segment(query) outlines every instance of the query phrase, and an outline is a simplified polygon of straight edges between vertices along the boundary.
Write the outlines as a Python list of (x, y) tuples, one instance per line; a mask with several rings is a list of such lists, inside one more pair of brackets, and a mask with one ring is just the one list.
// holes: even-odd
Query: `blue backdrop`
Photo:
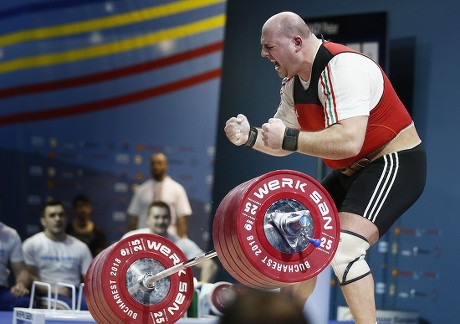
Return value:
[(163, 150), (169, 157), (171, 176), (183, 184), (189, 195), (193, 210), (190, 226), (190, 234), (203, 248), (207, 246), (214, 156), (214, 146), (225, 20), (225, 0), (173, 1), (112, 1), (86, 0), (82, 1), (28, 1), (0, 2), (0, 161), (1, 165), (0, 214), (2, 221), (18, 229), (23, 239), (40, 230), (39, 215), (41, 204), (49, 195), (61, 200), (69, 207), (75, 194), (85, 193), (94, 200), (94, 220), (105, 228), (111, 241), (119, 239), (126, 227), (126, 209), (135, 186), (150, 177), (148, 160), (151, 153)]

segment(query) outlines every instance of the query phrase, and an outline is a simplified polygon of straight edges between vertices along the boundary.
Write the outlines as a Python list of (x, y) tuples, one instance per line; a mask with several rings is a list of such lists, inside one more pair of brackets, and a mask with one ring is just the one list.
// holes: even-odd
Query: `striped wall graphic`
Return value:
[(106, 227), (110, 241), (118, 240), (125, 232), (127, 206), (137, 185), (150, 177), (148, 163), (150, 154), (159, 151), (168, 153), (171, 177), (183, 184), (189, 195), (193, 212), (188, 235), (206, 250), (209, 237), (210, 204), (213, 181), (215, 142), (226, 15), (226, 2), (222, 0), (17, 0), (0, 2), (0, 183), (10, 185), (0, 185), (0, 220), (18, 229), (23, 239), (42, 229), (37, 217), (42, 203), (51, 196), (62, 200), (71, 214), (71, 201), (76, 194), (85, 193), (94, 200), (95, 222)]
[[(194, 64), (197, 60), (221, 54), (223, 46), (223, 30), (225, 23), (225, 2), (221, 0), (152, 1), (50, 1), (0, 9), (0, 27), (3, 32), (0, 37), (0, 126), (85, 113), (102, 109), (107, 109), (149, 98), (220, 77), (220, 61), (215, 61), (214, 65), (204, 66), (190, 70), (174, 67), (179, 64)], [(128, 93), (119, 94), (115, 91), (102, 97), (100, 84), (104, 82), (104, 89), (111, 88), (110, 83), (117, 89), (123, 87), (123, 83), (131, 83), (138, 75), (143, 80)], [(176, 77), (172, 80), (159, 81), (158, 71), (167, 67)], [(89, 90), (83, 98), (79, 91), (71, 91), (82, 87)], [(78, 103), (71, 102), (72, 93), (78, 94)], [(152, 84), (148, 84), (147, 78), (151, 79)]]

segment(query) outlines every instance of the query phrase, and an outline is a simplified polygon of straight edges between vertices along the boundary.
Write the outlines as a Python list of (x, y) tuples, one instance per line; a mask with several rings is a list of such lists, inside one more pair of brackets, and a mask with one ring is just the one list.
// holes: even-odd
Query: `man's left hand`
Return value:
[(262, 139), (265, 146), (271, 149), (276, 150), (281, 150), (285, 131), (286, 127), (281, 119), (274, 118), (270, 118), (267, 123), (262, 124)]

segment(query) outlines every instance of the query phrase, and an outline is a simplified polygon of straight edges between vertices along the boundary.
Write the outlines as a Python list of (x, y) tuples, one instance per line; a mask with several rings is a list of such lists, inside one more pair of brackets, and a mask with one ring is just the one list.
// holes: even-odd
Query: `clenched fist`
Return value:
[(244, 145), (248, 140), (250, 128), (250, 125), (246, 116), (242, 114), (238, 114), (237, 117), (233, 117), (227, 120), (224, 130), (228, 139), (234, 144), (238, 146)]
[(274, 150), (280, 150), (282, 147), (283, 140), (286, 127), (281, 119), (274, 118), (270, 118), (267, 123), (262, 124), (262, 139), (265, 146), (270, 148)]

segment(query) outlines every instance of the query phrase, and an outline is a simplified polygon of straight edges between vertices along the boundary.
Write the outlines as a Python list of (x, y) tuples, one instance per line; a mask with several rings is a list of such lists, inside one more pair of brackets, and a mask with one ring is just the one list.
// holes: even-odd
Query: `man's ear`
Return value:
[(303, 41), (301, 37), (299, 36), (297, 36), (293, 38), (294, 44), (296, 48), (295, 52), (297, 53), (298, 52), (301, 50), (303, 43)]

